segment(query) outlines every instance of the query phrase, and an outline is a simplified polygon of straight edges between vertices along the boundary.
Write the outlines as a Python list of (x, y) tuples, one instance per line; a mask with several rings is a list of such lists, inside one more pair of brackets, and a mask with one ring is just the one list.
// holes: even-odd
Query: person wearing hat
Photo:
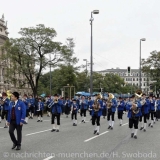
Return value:
[(73, 122), (73, 126), (77, 126), (77, 118), (78, 106), (76, 102), (76, 99), (71, 100), (73, 101), (71, 108), (71, 118)]
[(127, 116), (129, 119), (129, 127), (131, 130), (131, 138), (133, 138), (133, 136), (136, 140), (137, 138), (138, 126), (139, 118), (141, 115), (141, 105), (140, 101), (136, 101), (135, 99), (135, 95), (132, 95), (130, 98), (130, 102), (127, 103), (126, 110), (128, 111), (128, 115)]
[(33, 119), (34, 114), (35, 110), (35, 100), (31, 94), (29, 97), (29, 107), (30, 113), (29, 111), (30, 117), (30, 119)]
[(50, 117), (50, 113), (51, 113), (49, 106), (49, 104), (50, 104), (52, 100), (51, 101), (51, 96), (50, 96), (48, 97), (47, 98), (47, 103), (46, 101), (47, 107), (47, 117)]
[(142, 113), (140, 117), (140, 120), (139, 120), (141, 124), (141, 126), (140, 130), (144, 130), (142, 131), (146, 132), (147, 120), (147, 119), (149, 112), (149, 103), (150, 103), (148, 99), (146, 98), (146, 94), (143, 94), (140, 103), (141, 101), (141, 107), (142, 105), (141, 109), (141, 113)]
[(26, 94), (24, 94), (23, 99), (22, 99), (26, 107), (26, 116), (25, 120), (26, 124), (28, 124), (28, 120), (29, 112), (29, 100)]
[[(12, 101), (9, 106), (8, 115), (8, 120), (7, 120), (9, 127), (9, 134), (11, 139), (13, 143), (13, 145), (12, 149), (20, 150), (21, 148), (22, 132), (22, 127), (25, 122), (26, 112), (26, 107), (23, 101), (19, 100), (19, 93), (17, 92), (13, 92), (11, 96), (11, 101)], [(17, 140), (14, 134), (14, 130), (16, 129), (17, 131)]]
[(8, 98), (6, 93), (4, 91), (2, 94), (2, 104), (1, 104), (3, 108), (2, 113), (2, 121), (4, 118), (4, 116), (6, 120), (4, 128), (8, 128), (7, 124), (8, 112), (10, 100)]
[[(150, 95), (149, 98), (149, 113), (148, 120), (150, 120), (149, 124), (147, 125), (150, 126), (153, 128), (153, 119), (155, 123), (154, 117), (155, 113), (155, 103), (156, 101), (154, 96), (152, 95)], [(150, 118), (151, 116), (151, 120)], [(154, 98), (153, 99), (153, 97), (154, 97)], [(155, 119), (156, 119), (156, 118), (155, 117)]]
[(118, 118), (120, 122), (120, 126), (122, 126), (123, 113), (125, 105), (125, 104), (121, 97), (119, 97), (118, 106), (117, 104), (118, 112)]
[(81, 100), (80, 101), (80, 116), (82, 117), (82, 121), (81, 122), (85, 123), (86, 121), (86, 112), (88, 108), (88, 102), (85, 98), (85, 96), (82, 96)]
[[(41, 98), (37, 99), (39, 100), (38, 103), (37, 113), (38, 121), (36, 122), (43, 122), (43, 113), (44, 107), (44, 103), (43, 103)], [(40, 116), (41, 116), (41, 117), (40, 118)]]
[(71, 107), (71, 99), (70, 101), (68, 97), (66, 97), (65, 104), (65, 110), (66, 118), (68, 118), (69, 113), (70, 115)]
[[(52, 128), (51, 132), (55, 132), (53, 131), (59, 132), (60, 122), (60, 116), (62, 112), (61, 106), (63, 105), (61, 100), (57, 98), (59, 97), (58, 96), (56, 93), (54, 96), (53, 103), (51, 107), (51, 111), (52, 115), (51, 123), (53, 128)], [(55, 124), (55, 117), (57, 120), (57, 124)]]

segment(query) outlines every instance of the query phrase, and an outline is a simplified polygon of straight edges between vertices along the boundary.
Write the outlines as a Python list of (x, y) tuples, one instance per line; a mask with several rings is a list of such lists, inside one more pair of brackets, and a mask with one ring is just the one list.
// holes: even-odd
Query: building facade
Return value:
[[(131, 69), (130, 73), (128, 73), (127, 69), (123, 69), (117, 68), (115, 69), (111, 68), (113, 69), (108, 69), (100, 71), (97, 71), (97, 73), (99, 73), (103, 75), (105, 75), (107, 73), (112, 73), (112, 74), (120, 76), (123, 80), (124, 78), (124, 82), (127, 84), (129, 84), (134, 85), (138, 87), (140, 86), (139, 75), (139, 69)], [(154, 82), (150, 80), (149, 77), (142, 72), (141, 75), (141, 88), (144, 93), (149, 94), (150, 88), (150, 84)]]
[[(10, 61), (8, 59), (4, 60), (0, 59), (0, 93), (5, 92), (8, 90), (12, 91), (10, 92), (17, 91), (22, 95), (25, 94), (30, 94), (32, 93), (31, 88), (29, 85), (30, 84), (25, 85), (22, 89), (22, 86), (21, 88), (18, 82), (14, 84), (13, 84), (7, 79), (5, 75), (7, 67), (10, 66)], [(3, 14), (1, 19), (0, 17), (0, 57), (1, 57), (5, 54), (7, 53), (1, 48), (4, 44), (7, 39), (8, 41), (8, 34), (9, 34), (7, 26), (7, 22), (5, 22), (4, 16)], [(21, 79), (21, 80), (23, 79), (24, 81), (24, 76), (19, 74), (17, 75), (15, 75), (17, 79)]]

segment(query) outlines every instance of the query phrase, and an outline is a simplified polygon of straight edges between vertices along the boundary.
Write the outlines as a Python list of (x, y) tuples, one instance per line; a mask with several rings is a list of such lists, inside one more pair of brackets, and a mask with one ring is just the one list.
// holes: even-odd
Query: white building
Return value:
[[(5, 76), (6, 70), (8, 66), (10, 66), (11, 63), (10, 62), (7, 58), (6, 60), (0, 60), (0, 93), (5, 92), (8, 90), (12, 91), (10, 92), (17, 91), (22, 95), (25, 93), (27, 94), (32, 93), (31, 88), (29, 84), (27, 84), (22, 88), (20, 87), (18, 80), (21, 80), (21, 79), (24, 80), (24, 76), (20, 74), (16, 74), (15, 77), (18, 79), (16, 83), (17, 84), (10, 83), (10, 82)], [(4, 17), (4, 15), (2, 15), (2, 18), (0, 18), (0, 57), (6, 54), (6, 53), (1, 47), (1, 45), (2, 47), (7, 39), (8, 41), (8, 36), (9, 32), (8, 34), (7, 22), (5, 22)]]
[[(105, 75), (107, 73), (111, 73), (119, 76), (124, 79), (125, 83), (126, 83), (137, 86), (137, 87), (141, 85), (138, 84), (140, 83), (139, 80), (139, 69), (131, 69), (130, 75), (129, 73), (128, 75), (127, 69), (123, 69), (117, 68), (115, 69), (111, 68), (113, 69), (108, 69), (100, 71), (97, 71), (97, 73), (99, 73), (103, 75)], [(152, 83), (148, 77), (142, 72), (141, 74), (142, 82), (141, 80), (142, 84), (141, 87), (143, 92), (148, 94), (150, 89), (149, 90), (149, 85)]]

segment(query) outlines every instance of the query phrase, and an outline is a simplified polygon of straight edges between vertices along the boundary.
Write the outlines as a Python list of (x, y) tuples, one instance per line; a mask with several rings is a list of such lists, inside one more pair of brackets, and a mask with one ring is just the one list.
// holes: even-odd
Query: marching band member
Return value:
[[(107, 106), (108, 111), (107, 112), (107, 118), (109, 125), (108, 129), (111, 129), (112, 131), (114, 124), (114, 117), (117, 105), (117, 103), (115, 99), (113, 94), (109, 93), (108, 95)], [(110, 120), (111, 117), (112, 120)]]
[(102, 113), (104, 120), (106, 116), (107, 114), (107, 110), (106, 101), (107, 100), (103, 99), (103, 104)]
[(118, 112), (118, 118), (120, 122), (120, 126), (122, 126), (122, 118), (123, 120), (122, 116), (123, 118), (123, 113), (125, 104), (121, 97), (119, 97), (118, 106), (117, 104)]
[[(39, 98), (38, 107), (37, 111), (37, 115), (38, 119), (37, 122), (43, 122), (43, 113), (44, 107), (44, 103), (43, 103), (41, 98)], [(40, 116), (42, 117), (39, 117)]]
[[(99, 135), (100, 123), (100, 118), (102, 114), (103, 103), (101, 99), (101, 95), (99, 94), (98, 94), (96, 99), (95, 100), (93, 105), (91, 106), (93, 106), (92, 113), (92, 124), (94, 127), (94, 134), (95, 134)], [(96, 126), (95, 124), (96, 121)]]
[[(143, 130), (145, 132), (146, 131), (147, 121), (147, 117), (149, 112), (148, 107), (149, 109), (148, 105), (149, 107), (149, 102), (146, 98), (146, 94), (143, 94), (142, 96), (141, 103), (142, 107), (141, 105), (141, 111), (142, 115), (140, 116), (140, 120), (141, 126), (140, 130)], [(144, 121), (142, 123), (142, 117)]]
[[(12, 149), (20, 150), (21, 149), (22, 133), (22, 127), (25, 122), (26, 112), (26, 107), (23, 101), (19, 100), (19, 93), (17, 92), (13, 92), (11, 98), (12, 101), (9, 106), (8, 114), (8, 118), (7, 122), (9, 126), (9, 131), (10, 137), (13, 143), (13, 145)], [(14, 130), (16, 129), (17, 131), (17, 140), (14, 134)]]
[(77, 116), (78, 108), (78, 104), (76, 103), (76, 99), (73, 99), (73, 103), (71, 107), (71, 118), (73, 122), (73, 126), (77, 126)]
[(51, 114), (50, 108), (48, 106), (51, 102), (52, 101), (50, 96), (49, 98), (48, 96), (47, 101), (47, 117), (50, 117), (50, 112)]
[(154, 106), (154, 117), (153, 119), (155, 124), (156, 120), (156, 103), (157, 101), (155, 96), (153, 96), (153, 100), (155, 101)]
[(8, 98), (6, 93), (4, 92), (2, 93), (2, 97), (1, 106), (3, 107), (2, 114), (2, 120), (3, 120), (5, 116), (6, 122), (5, 123), (5, 127), (3, 128), (8, 128), (7, 121), (8, 116), (8, 112), (10, 100)]
[(26, 107), (26, 116), (25, 120), (26, 124), (28, 124), (28, 120), (29, 112), (29, 100), (26, 94), (25, 93), (23, 101)]
[(68, 97), (66, 97), (65, 106), (65, 111), (66, 117), (67, 119), (70, 112), (71, 108), (71, 102)]
[[(153, 127), (153, 118), (155, 114), (154, 114), (155, 113), (155, 100), (152, 98), (152, 96), (149, 97), (149, 115), (151, 115), (151, 122), (147, 125)], [(150, 116), (149, 117), (150, 117)]]
[[(53, 126), (53, 130), (52, 128), (51, 132), (57, 131), (55, 132), (59, 132), (60, 122), (60, 114), (62, 113), (61, 104), (62, 106), (62, 102), (59, 98), (58, 100), (58, 95), (56, 94), (54, 95), (54, 99), (51, 103), (53, 104), (51, 105), (52, 119), (51, 123)], [(55, 123), (55, 116), (57, 120), (57, 126)]]
[(92, 120), (92, 111), (93, 107), (92, 107), (94, 102), (91, 98), (91, 96), (88, 101), (88, 108), (91, 118), (90, 120)]
[(31, 94), (29, 100), (29, 105), (30, 115), (30, 119), (33, 119), (34, 113), (35, 100), (34, 99)]
[(82, 118), (82, 122), (85, 123), (86, 119), (86, 115), (87, 107), (88, 102), (86, 100), (84, 96), (83, 95), (80, 101), (80, 114)]
[[(128, 116), (127, 116), (129, 119), (129, 127), (131, 130), (131, 139), (133, 136), (136, 140), (137, 138), (138, 125), (140, 114), (141, 116), (141, 110), (140, 112), (141, 105), (139, 101), (136, 101), (135, 97), (133, 94), (131, 98), (130, 97), (130, 102), (127, 104), (126, 109), (128, 112)], [(133, 127), (134, 124), (134, 129)]]

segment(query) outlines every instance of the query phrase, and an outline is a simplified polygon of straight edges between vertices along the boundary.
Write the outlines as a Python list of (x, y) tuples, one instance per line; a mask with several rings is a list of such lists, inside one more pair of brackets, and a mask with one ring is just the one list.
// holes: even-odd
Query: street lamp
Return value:
[(141, 76), (141, 41), (147, 41), (145, 40), (147, 39), (143, 38), (141, 39), (140, 40), (140, 63), (139, 76), (139, 87), (141, 91), (142, 87), (141, 89), (142, 86), (141, 81), (142, 83)]
[(93, 18), (93, 14), (99, 14), (99, 10), (93, 10), (91, 13), (90, 23), (91, 27), (91, 67), (90, 80), (90, 93), (92, 96), (93, 90), (93, 80), (92, 76), (93, 68), (93, 59), (92, 50), (93, 52), (92, 43), (92, 38), (93, 40), (92, 35), (92, 23), (94, 19)]

